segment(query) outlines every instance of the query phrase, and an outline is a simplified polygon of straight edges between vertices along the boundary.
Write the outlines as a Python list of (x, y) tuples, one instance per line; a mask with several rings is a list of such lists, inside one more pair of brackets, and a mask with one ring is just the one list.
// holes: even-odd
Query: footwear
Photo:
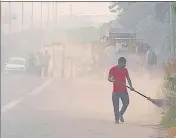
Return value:
[(124, 119), (122, 114), (120, 117), (121, 118), (119, 118), (122, 123), (124, 123)]
[(117, 120), (114, 121), (116, 122), (114, 123), (119, 124), (119, 121)]

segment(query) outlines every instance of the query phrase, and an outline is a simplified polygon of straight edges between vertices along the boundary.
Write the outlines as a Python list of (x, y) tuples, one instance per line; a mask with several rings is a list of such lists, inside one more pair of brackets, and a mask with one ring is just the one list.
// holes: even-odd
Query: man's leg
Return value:
[(36, 68), (37, 72), (37, 74), (40, 78), (41, 75), (40, 70), (40, 66), (38, 64)]
[(39, 74), (40, 78), (42, 75), (43, 67), (41, 66), (39, 66)]
[(48, 76), (48, 70), (49, 66), (47, 65), (45, 69), (45, 75)]
[(44, 69), (44, 75), (46, 78), (47, 74), (47, 66), (45, 64)]
[(115, 119), (117, 121), (119, 121), (119, 98), (118, 93), (113, 92), (112, 95), (112, 99), (114, 111)]
[(120, 96), (123, 106), (122, 104), (122, 108), (120, 112), (120, 121), (123, 122), (124, 122), (123, 116), (129, 104), (129, 97), (128, 92), (121, 92), (123, 93), (119, 93), (122, 94)]

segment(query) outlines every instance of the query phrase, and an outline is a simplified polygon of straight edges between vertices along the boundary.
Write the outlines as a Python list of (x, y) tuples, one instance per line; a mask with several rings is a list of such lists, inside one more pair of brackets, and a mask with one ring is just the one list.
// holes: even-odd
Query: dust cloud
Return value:
[[(106, 70), (104, 66), (98, 66), (97, 68), (93, 68), (89, 63), (87, 66), (90, 65), (92, 70), (88, 71), (84, 70), (86, 75), (80, 76), (81, 72), (76, 72), (85, 68), (78, 69), (80, 68), (74, 64), (79, 63), (74, 60), (85, 62), (89, 59), (89, 48), (84, 48), (88, 45), (75, 45), (72, 43), (68, 45), (68, 50), (66, 47), (66, 54), (71, 55), (72, 63), (69, 61), (65, 62), (66, 66), (64, 66), (65, 73), (65, 82), (63, 85), (63, 91), (58, 93), (61, 94), (57, 98), (52, 100), (49, 105), (46, 105), (49, 110), (58, 110), (65, 114), (74, 116), (77, 118), (90, 118), (111, 121), (113, 120), (113, 110), (111, 98), (112, 89), (112, 85), (107, 79), (107, 75), (108, 71)], [(151, 72), (147, 71), (144, 67), (141, 67), (140, 63), (140, 59), (137, 55), (128, 53), (129, 54), (120, 54), (117, 56), (125, 56), (127, 60), (127, 68), (129, 69), (129, 73), (131, 77), (134, 88), (138, 91), (152, 98), (157, 98), (157, 94), (159, 90), (163, 80), (162, 71), (156, 68)], [(133, 123), (144, 125), (145, 124), (158, 124), (160, 119), (160, 114), (161, 110), (157, 107), (144, 98), (134, 92), (129, 91), (130, 97), (130, 104), (125, 115), (126, 122)], [(105, 60), (103, 60), (103, 65), (105, 65)]]
[[(25, 110), (31, 109), (31, 115), (33, 110), (36, 114), (35, 119), (38, 121), (37, 115), (38, 111), (43, 118), (42, 112), (45, 118), (49, 123), (60, 121), (65, 121), (63, 126), (59, 126), (59, 129), (71, 132), (78, 128), (78, 134), (88, 128), (86, 125), (90, 126), (95, 130), (101, 129), (101, 134), (105, 132), (109, 136), (116, 134), (117, 129), (114, 126), (101, 123), (114, 121), (114, 117), (112, 101), (112, 84), (107, 80), (108, 74), (107, 64), (108, 60), (105, 53), (106, 44), (100, 42), (100, 38), (106, 34), (100, 35), (100, 31), (93, 24), (101, 24), (93, 22), (85, 24), (81, 22), (81, 26), (85, 26), (79, 28), (77, 22), (73, 23), (76, 18), (84, 19), (84, 15), (74, 16), (69, 5), (68, 15), (62, 15), (55, 9), (55, 14), (53, 9), (46, 3), (30, 5), (25, 6), (30, 10), (30, 14), (24, 14), (25, 17), (31, 17), (31, 13), (36, 12), (36, 16), (32, 15), (33, 19), (25, 19), (21, 22), (21, 18), (13, 19), (11, 27), (3, 22), (2, 49), (2, 70), (4, 71), (6, 61), (11, 57), (19, 56), (29, 60), (29, 54), (34, 54), (48, 50), (50, 57), (49, 70), (48, 77), (44, 76), (37, 68), (33, 73), (21, 74), (7, 74), (1, 73), (2, 99), (2, 107), (12, 101), (17, 100), (22, 97), (27, 100), (21, 104), (25, 107), (17, 106), (26, 114)], [(116, 22), (123, 24), (130, 31), (133, 26), (137, 24), (139, 28), (135, 30), (137, 39), (144, 40), (153, 47), (157, 54), (163, 56), (162, 52), (165, 51), (163, 42), (168, 33), (168, 27), (164, 27), (163, 23), (153, 20), (154, 16), (153, 8), (156, 3), (148, 3), (147, 5), (140, 3), (131, 7), (124, 18), (122, 18), (120, 23), (117, 18)], [(154, 98), (158, 98), (158, 92), (161, 86), (164, 76), (163, 70), (156, 68), (150, 71), (141, 66), (141, 57), (135, 53), (125, 52), (117, 53), (113, 64), (116, 65), (118, 57), (124, 56), (127, 60), (127, 66), (134, 88), (145, 95)], [(124, 116), (127, 127), (123, 127), (119, 128), (119, 132), (128, 130), (140, 137), (139, 129), (134, 130), (129, 124), (133, 125), (154, 125), (158, 124), (161, 118), (160, 114), (161, 110), (143, 97), (134, 92), (128, 91), (130, 98), (130, 104)], [(29, 98), (30, 93), (49, 79), (54, 78), (54, 80), (49, 87), (45, 88), (39, 95)], [(80, 124), (73, 129), (70, 122), (66, 124), (70, 118), (74, 118), (71, 122), (76, 118)], [(100, 30), (105, 33), (109, 27), (110, 21), (105, 28)], [(134, 14), (134, 19), (130, 12), (135, 10), (139, 14)], [(14, 15), (21, 17), (21, 10)], [(143, 16), (139, 17), (140, 11), (143, 11)], [(59, 115), (65, 116), (63, 120), (61, 120)], [(12, 9), (12, 12), (17, 10), (18, 7)], [(22, 27), (20, 22), (27, 24)], [(100, 15), (93, 18), (99, 19)], [(76, 25), (77, 32), (73, 29)], [(110, 126), (110, 131), (105, 127)], [(85, 16), (92, 19), (92, 16)], [(61, 124), (58, 122), (57, 127)], [(95, 10), (98, 11), (96, 5)], [(28, 99), (30, 104), (27, 104)], [(138, 23), (140, 19), (142, 22)], [(83, 120), (85, 123), (80, 122)], [(35, 10), (33, 11), (33, 5)]]

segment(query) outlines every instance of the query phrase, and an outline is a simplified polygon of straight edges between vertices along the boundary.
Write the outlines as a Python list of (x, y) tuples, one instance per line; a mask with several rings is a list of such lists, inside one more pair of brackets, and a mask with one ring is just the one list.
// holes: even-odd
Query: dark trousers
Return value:
[(42, 66), (37, 66), (35, 67), (36, 69), (37, 76), (41, 77), (42, 75)]
[(44, 76), (48, 76), (48, 71), (49, 65), (45, 65), (44, 68)]
[[(114, 110), (115, 120), (117, 120), (118, 121), (120, 117), (120, 116), (124, 114), (129, 104), (129, 97), (128, 92), (113, 92), (112, 95), (112, 99)], [(119, 110), (119, 99), (121, 99), (123, 105), (120, 111)]]

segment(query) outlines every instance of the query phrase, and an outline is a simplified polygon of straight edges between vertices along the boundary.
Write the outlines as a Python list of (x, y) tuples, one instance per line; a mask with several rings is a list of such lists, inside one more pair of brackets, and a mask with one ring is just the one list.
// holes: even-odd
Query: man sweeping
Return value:
[[(109, 72), (108, 81), (112, 82), (113, 84), (113, 88), (112, 99), (114, 110), (115, 119), (115, 123), (124, 122), (124, 120), (123, 116), (129, 104), (129, 97), (126, 86), (126, 78), (129, 84), (131, 92), (132, 91), (134, 91), (134, 89), (132, 85), (131, 80), (129, 76), (127, 68), (125, 68), (126, 64), (126, 59), (124, 57), (120, 57), (118, 60), (118, 65), (115, 66), (110, 69)], [(123, 105), (120, 111), (119, 110), (119, 99), (121, 99)]]

